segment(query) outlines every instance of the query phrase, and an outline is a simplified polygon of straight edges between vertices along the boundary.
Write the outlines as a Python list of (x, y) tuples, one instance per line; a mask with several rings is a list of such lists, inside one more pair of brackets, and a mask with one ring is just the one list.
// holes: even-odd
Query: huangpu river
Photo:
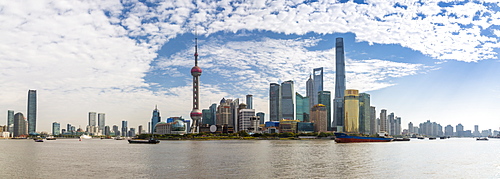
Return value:
[(105, 140), (95, 139), (79, 141), (78, 139), (60, 139), (36, 143), (32, 140), (0, 140), (0, 178), (500, 178), (500, 139), (491, 139), (487, 141), (477, 141), (473, 138), (461, 138), (439, 139), (433, 140), (426, 140), (413, 139), (407, 142), (371, 143), (355, 143), (339, 144), (331, 140), (222, 140), (200, 141), (162, 141), (158, 144), (130, 144), (125, 140)]

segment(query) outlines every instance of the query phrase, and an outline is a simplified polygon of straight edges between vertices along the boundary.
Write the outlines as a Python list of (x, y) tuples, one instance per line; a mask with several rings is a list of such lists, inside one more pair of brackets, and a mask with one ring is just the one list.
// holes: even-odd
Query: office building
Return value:
[(103, 131), (105, 126), (105, 113), (98, 113), (98, 123), (99, 131)]
[(136, 133), (135, 128), (130, 128), (129, 132), (128, 130), (128, 135), (126, 136), (131, 137), (135, 137)]
[(343, 131), (338, 129), (342, 129), (344, 125), (344, 106), (343, 108), (344, 93), (346, 89), (345, 78), (345, 63), (343, 38), (336, 38), (336, 63), (335, 61), (336, 67), (335, 88), (334, 109), (334, 122), (336, 126), (335, 127), (337, 131)]
[(359, 133), (359, 94), (358, 90), (350, 89), (349, 89), (345, 91), (344, 102), (344, 114), (345, 118), (344, 127), (344, 131), (350, 133)]
[(96, 119), (97, 115), (96, 117), (97, 113), (95, 112), (89, 112), (88, 120), (89, 122), (88, 121), (88, 126), (97, 126)]
[(120, 136), (120, 131), (118, 126), (117, 125), (113, 125), (112, 130), (113, 128), (113, 134), (114, 132), (115, 136)]
[(375, 134), (379, 132), (379, 126), (378, 121), (376, 117), (376, 107), (372, 106), (370, 108), (370, 134)]
[(255, 130), (255, 125), (253, 124), (251, 119), (254, 117), (255, 117), (255, 109), (251, 109), (241, 108), (239, 111), (239, 116), (238, 114), (239, 119), (238, 124), (238, 131), (254, 132)]
[(388, 125), (389, 126), (388, 129), (387, 133), (390, 135), (395, 135), (395, 117), (394, 113), (389, 113), (391, 114), (387, 115), (387, 119)]
[(309, 97), (304, 97), (297, 92), (296, 92), (295, 96), (296, 100), (296, 115), (295, 119), (300, 121), (302, 122), (306, 121), (307, 123), (309, 120), (309, 111), (310, 109), (309, 104), (310, 102)]
[(138, 127), (138, 133), (139, 135), (143, 134), (143, 127), (144, 126), (140, 125)]
[(212, 115), (210, 109), (202, 109), (202, 124), (214, 125), (215, 122), (214, 121), (212, 117)]
[(457, 126), (456, 124), (456, 136), (459, 137), (464, 137), (464, 128), (462, 124), (460, 122)]
[(480, 137), (481, 135), (478, 128), (478, 125), (474, 125), (474, 129), (473, 133), (472, 133), (474, 137)]
[(270, 117), (270, 121), (279, 121), (280, 119), (280, 115), (279, 117), (280, 111), (280, 85), (276, 83), (271, 83), (270, 85), (269, 100), (270, 110), (269, 108)]
[(151, 123), (149, 124), (151, 124), (150, 128), (151, 126), (151, 130), (152, 132), (150, 133), (154, 134), (155, 130), (155, 127), (157, 123), (161, 122), (161, 119), (160, 112), (157, 107), (157, 105), (155, 105), (155, 109), (154, 109), (152, 114)]
[(253, 95), (248, 94), (247, 96), (246, 94), (246, 101), (247, 109), (253, 109)]
[(297, 120), (292, 120), (284, 119), (279, 121), (279, 132), (282, 133), (288, 132), (293, 133), (297, 133), (297, 123), (301, 121)]
[(414, 134), (415, 133), (413, 124), (414, 123), (410, 122), (408, 124), (408, 130), (409, 134)]
[(14, 116), (14, 111), (12, 110), (8, 110), (7, 121), (7, 131), (12, 133), (13, 132)]
[(60, 127), (60, 123), (56, 122), (53, 122), (52, 125), (52, 135), (58, 135), (62, 134), (59, 132), (61, 132)]
[(14, 115), (14, 126), (13, 137), (27, 136), (28, 134), (28, 123), (25, 118), (23, 114), (19, 112)]
[(260, 121), (259, 124), (264, 124), (265, 120), (264, 122), (265, 114), (266, 113), (260, 112), (259, 112), (255, 115), (258, 116)]
[(332, 102), (331, 96), (331, 92), (329, 91), (320, 91), (316, 94), (318, 94), (318, 104), (322, 104), (326, 106), (325, 107), (327, 111), (327, 129), (328, 131), (332, 131), (332, 109), (331, 100)]
[(29, 90), (28, 93), (28, 104), (27, 111), (28, 129), (28, 134), (34, 134), (36, 133), (37, 111), (37, 97), (36, 90)]
[(371, 130), (371, 123), (370, 125), (371, 119), (371, 112), (370, 99), (370, 95), (366, 93), (360, 93), (359, 96), (359, 104), (360, 110), (359, 108), (360, 114), (359, 113), (360, 122), (359, 132), (365, 134), (371, 134), (370, 128)]
[(122, 136), (127, 137), (128, 129), (128, 122), (126, 121), (122, 121), (122, 127), (121, 132)]
[(282, 83), (281, 82), (280, 97), (280, 119), (286, 119), (293, 120), (295, 116), (294, 115), (295, 107), (293, 98), (294, 96), (294, 88), (293, 81), (289, 80)]
[(311, 121), (314, 125), (314, 131), (317, 132), (327, 132), (328, 130), (327, 119), (327, 115), (328, 113), (325, 105), (321, 104), (315, 104), (311, 109), (311, 113), (310, 117)]
[[(314, 89), (314, 94), (316, 95), (321, 91), (323, 91), (323, 67), (319, 67), (321, 68), (314, 68), (313, 71)], [(319, 98), (318, 100), (317, 96), (316, 96), (313, 102), (315, 103), (312, 105), (319, 104)]]
[(454, 134), (453, 127), (451, 125), (447, 125), (445, 128), (445, 132), (444, 135), (447, 136), (454, 136)]
[(316, 100), (317, 102), (317, 93), (314, 88), (314, 82), (312, 78), (312, 75), (310, 75), (308, 80), (306, 82), (306, 96), (309, 100), (309, 108), (306, 110), (310, 111), (310, 108), (314, 106), (316, 104), (315, 101)]

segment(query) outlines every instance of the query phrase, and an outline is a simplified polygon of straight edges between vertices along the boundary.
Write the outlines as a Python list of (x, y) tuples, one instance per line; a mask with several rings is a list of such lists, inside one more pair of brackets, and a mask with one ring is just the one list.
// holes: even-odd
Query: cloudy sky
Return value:
[(33, 0), (29, 1), (0, 1), (0, 115), (5, 116), (0, 125), (6, 124), (7, 109), (26, 114), (28, 89), (36, 89), (38, 94), (38, 131), (50, 131), (52, 122), (57, 121), (63, 126), (68, 123), (85, 128), (89, 111), (106, 113), (106, 125), (120, 124), (121, 119), (129, 121), (129, 127), (146, 126), (155, 105), (160, 109), (162, 117), (181, 116), (188, 118), (191, 108), (191, 76), (189, 72), (194, 63), (194, 44), (195, 30), (199, 35), (199, 66), (204, 70), (201, 79), (201, 107), (206, 108), (223, 98), (239, 98), (243, 103), (245, 94), (253, 94), (255, 110), (268, 113), (268, 83), (291, 80), (295, 81), (295, 91), (305, 95), (305, 83), (313, 68), (324, 67), (324, 89), (334, 91), (335, 62), (335, 38), (344, 37), (346, 56), (347, 87), (371, 94), (373, 105), (402, 117), (403, 129), (410, 121), (417, 124), (429, 120), (445, 125), (462, 123), (466, 129), (473, 129), (473, 125), (479, 125), (480, 130), (487, 129), (499, 130), (500, 124), (500, 63), (498, 59), (500, 34), (500, 4), (495, 0), (460, 1), (410, 0), (359, 1), (299, 0), (203, 1), (199, 0), (141, 1), (123, 0), (91, 1)]

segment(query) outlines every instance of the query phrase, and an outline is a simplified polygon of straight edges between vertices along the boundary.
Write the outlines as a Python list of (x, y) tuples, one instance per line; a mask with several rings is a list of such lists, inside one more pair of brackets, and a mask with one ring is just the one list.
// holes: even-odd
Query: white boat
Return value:
[(86, 134), (82, 135), (81, 134), (80, 139), (92, 139), (92, 137), (88, 135), (84, 135)]

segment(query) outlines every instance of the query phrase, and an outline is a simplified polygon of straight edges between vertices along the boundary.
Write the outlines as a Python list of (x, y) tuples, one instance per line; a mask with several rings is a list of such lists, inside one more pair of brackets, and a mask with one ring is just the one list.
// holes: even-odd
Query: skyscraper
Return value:
[(99, 130), (104, 132), (105, 122), (105, 113), (98, 113), (98, 124)]
[(246, 94), (246, 99), (247, 109), (253, 109), (253, 95), (248, 94), (247, 96)]
[(11, 133), (13, 132), (14, 116), (14, 111), (12, 110), (8, 110), (7, 123), (7, 131), (11, 132)]
[(127, 137), (128, 131), (128, 122), (126, 121), (122, 121), (122, 127), (121, 132), (122, 136)]
[(27, 122), (22, 113), (19, 112), (14, 115), (14, 128), (13, 135), (14, 137), (18, 137), (24, 135), (28, 135), (28, 129)]
[(359, 94), (360, 114), (359, 116), (360, 120), (360, 124), (359, 131), (361, 133), (368, 134), (372, 133), (370, 132), (371, 126), (370, 124), (371, 120), (371, 114), (370, 99), (370, 95), (366, 93), (361, 93)]
[(451, 125), (447, 125), (445, 128), (445, 132), (444, 135), (447, 136), (454, 136), (453, 127)]
[(464, 128), (462, 124), (460, 122), (457, 126), (456, 124), (456, 136), (461, 137), (465, 136), (464, 135)]
[(358, 133), (359, 131), (359, 94), (358, 90), (350, 89), (349, 89), (345, 91), (344, 102), (344, 109), (345, 123), (344, 128), (345, 132)]
[(293, 97), (294, 93), (294, 88), (293, 81), (289, 80), (290, 81), (286, 81), (281, 84), (280, 95), (280, 107), (281, 107), (280, 111), (281, 113), (280, 118), (285, 119), (293, 120), (295, 116), (294, 115), (294, 110), (295, 112), (294, 105)]
[[(343, 106), (344, 94), (345, 89), (346, 91), (345, 76), (345, 68), (344, 49), (343, 38), (336, 38), (336, 70), (335, 87), (334, 110), (334, 122), (336, 126), (334, 127), (338, 127), (343, 128), (344, 124), (344, 110)], [(336, 130), (340, 131), (339, 129)]]
[(89, 116), (88, 121), (89, 119), (88, 126), (96, 126), (97, 122), (96, 124), (96, 114), (98, 113), (94, 112), (89, 112)]
[(269, 103), (270, 107), (269, 111), (270, 115), (270, 121), (279, 121), (280, 119), (280, 115), (279, 117), (280, 111), (280, 85), (276, 83), (272, 83), (270, 84)]
[(239, 119), (238, 126), (239, 124), (238, 129), (240, 131), (244, 131), (251, 132), (255, 130), (256, 129), (249, 129), (253, 127), (253, 126), (251, 122), (251, 118), (255, 116), (255, 109), (240, 109), (238, 113), (239, 113), (238, 117)]
[(328, 127), (327, 122), (327, 110), (325, 105), (321, 104), (316, 104), (318, 105), (314, 105), (311, 109), (311, 114), (310, 118), (312, 123), (314, 123), (314, 131), (317, 132), (327, 132), (328, 129), (326, 128)]
[(380, 132), (385, 132), (389, 133), (387, 118), (387, 111), (386, 109), (382, 109), (380, 113)]
[(309, 105), (308, 103), (309, 109), (306, 110), (309, 111), (310, 111), (310, 107), (311, 108), (316, 104), (315, 101), (316, 100), (317, 102), (317, 93), (314, 88), (314, 82), (312, 78), (312, 75), (310, 75), (308, 80), (306, 82), (306, 96), (309, 100)]
[(201, 122), (202, 114), (201, 110), (199, 108), (199, 77), (200, 77), (202, 73), (202, 69), (198, 67), (198, 63), (197, 42), (197, 38), (195, 38), (195, 51), (194, 55), (195, 59), (195, 65), (191, 70), (191, 74), (193, 77), (193, 108), (190, 114), (190, 116), (193, 122), (190, 131), (193, 133), (198, 133), (198, 129)]
[(153, 135), (155, 131), (155, 127), (157, 123), (161, 122), (161, 118), (159, 110), (157, 109), (157, 105), (155, 105), (155, 109), (153, 110), (151, 122), (150, 125), (151, 123), (151, 132)]
[[(321, 68), (317, 68), (313, 69), (313, 73), (314, 87), (314, 94), (316, 95), (321, 91), (323, 91), (323, 67), (319, 67)], [(314, 101), (315, 104), (312, 105), (319, 104), (317, 96), (314, 100)]]
[(36, 133), (36, 127), (37, 109), (37, 99), (36, 90), (29, 90), (28, 93), (28, 105), (27, 110), (28, 128), (28, 134), (32, 134)]
[(60, 135), (60, 130), (61, 132), (60, 127), (60, 123), (57, 122), (53, 122), (52, 125), (52, 135)]
[(322, 104), (326, 106), (325, 107), (327, 112), (327, 129), (328, 131), (332, 131), (332, 116), (331, 93), (330, 91), (320, 91), (316, 94), (318, 94), (318, 104)]
[(304, 97), (297, 92), (296, 93), (295, 95), (296, 99), (296, 118), (294, 119), (301, 121), (301, 122), (308, 121), (309, 121), (309, 113), (310, 109), (309, 104), (310, 102), (309, 97)]
[(379, 121), (376, 118), (376, 108), (374, 106), (370, 106), (370, 134), (375, 134), (379, 132), (379, 128), (378, 127), (379, 125), (377, 121)]
[(115, 136), (120, 136), (120, 134), (119, 127), (117, 125), (113, 125), (112, 129), (113, 127), (113, 133), (114, 131)]

